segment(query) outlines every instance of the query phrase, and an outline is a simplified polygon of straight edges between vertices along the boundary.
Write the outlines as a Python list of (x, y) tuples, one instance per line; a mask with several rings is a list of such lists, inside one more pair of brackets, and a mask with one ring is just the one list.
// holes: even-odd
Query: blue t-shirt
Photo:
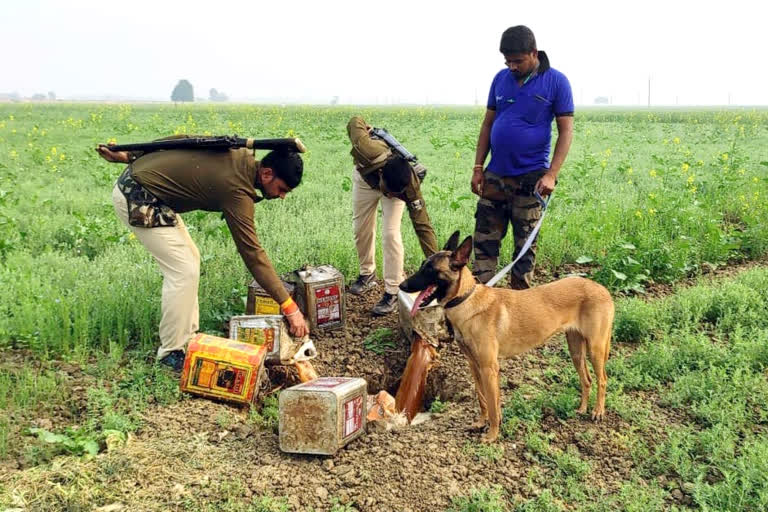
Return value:
[(540, 71), (529, 79), (520, 87), (513, 73), (505, 68), (496, 75), (491, 86), (488, 99), (487, 108), (496, 112), (491, 131), (490, 143), (491, 157), (487, 169), (500, 176), (515, 176), (538, 170), (549, 168), (549, 157), (551, 142), (551, 125), (555, 116), (572, 115), (574, 111), (573, 97), (569, 81), (562, 73), (549, 67), (546, 59), (539, 51)]

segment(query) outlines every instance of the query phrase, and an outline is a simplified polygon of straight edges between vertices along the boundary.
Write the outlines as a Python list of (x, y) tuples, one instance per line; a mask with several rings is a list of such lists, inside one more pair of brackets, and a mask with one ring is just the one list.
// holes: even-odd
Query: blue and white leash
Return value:
[(538, 192), (533, 192), (536, 198), (542, 206), (542, 213), (540, 218), (515, 259), (489, 280), (486, 284), (486, 286), (492, 287), (501, 280), (528, 251), (536, 238), (546, 214), (547, 208), (552, 196), (550, 195), (545, 201)]

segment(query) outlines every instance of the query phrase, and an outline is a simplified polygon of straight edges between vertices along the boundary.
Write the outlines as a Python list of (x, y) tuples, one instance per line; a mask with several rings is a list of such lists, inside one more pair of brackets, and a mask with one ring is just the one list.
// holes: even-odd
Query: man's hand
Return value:
[(100, 156), (106, 160), (110, 162), (119, 163), (130, 163), (128, 153), (124, 151), (120, 151), (116, 152), (110, 150), (109, 147), (115, 144), (110, 143), (109, 146), (99, 145), (96, 149)]
[(556, 184), (556, 180), (554, 175), (550, 173), (546, 173), (538, 180), (535, 186), (535, 190), (542, 196), (549, 196), (554, 189)]
[(300, 339), (303, 338), (309, 334), (309, 329), (307, 325), (304, 317), (301, 311), (297, 311), (297, 312), (286, 317), (290, 327), (289, 328), (290, 333), (296, 338)]
[(473, 193), (479, 196), (482, 196), (484, 181), (484, 175), (482, 169), (475, 169), (472, 176), (471, 183), (471, 189)]

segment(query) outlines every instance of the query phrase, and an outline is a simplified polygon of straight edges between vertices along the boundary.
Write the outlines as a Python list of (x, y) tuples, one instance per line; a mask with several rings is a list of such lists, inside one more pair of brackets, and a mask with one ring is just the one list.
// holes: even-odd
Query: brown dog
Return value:
[(498, 359), (521, 354), (543, 344), (557, 332), (565, 332), (572, 360), (580, 377), (581, 387), (581, 402), (577, 412), (586, 413), (592, 380), (585, 362), (588, 352), (598, 384), (597, 401), (592, 413), (593, 420), (601, 421), (605, 408), (606, 375), (605, 366), (608, 359), (614, 314), (614, 306), (610, 293), (602, 286), (585, 278), (571, 277), (526, 290), (496, 289), (477, 283), (467, 267), (472, 248), (472, 237), (468, 237), (457, 247), (459, 231), (451, 236), (443, 250), (433, 255), (423, 263), (419, 271), (401, 283), (400, 288), (407, 293), (421, 292), (415, 300), (411, 315), (415, 314), (421, 304), (437, 298), (454, 330), (455, 337), (467, 359), (476, 385), (481, 414), (475, 426), (482, 427), (489, 422), (489, 430), (482, 440), (492, 443), (498, 436), (501, 419)]

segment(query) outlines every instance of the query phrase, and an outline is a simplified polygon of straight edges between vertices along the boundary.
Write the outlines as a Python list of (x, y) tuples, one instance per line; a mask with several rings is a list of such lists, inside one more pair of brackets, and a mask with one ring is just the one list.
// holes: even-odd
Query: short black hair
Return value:
[(501, 38), (500, 47), (500, 52), (505, 55), (513, 54), (530, 53), (537, 50), (535, 37), (532, 31), (528, 27), (521, 25), (511, 27), (504, 31)]
[(299, 154), (295, 151), (279, 150), (273, 150), (264, 157), (261, 161), (261, 166), (271, 168), (276, 176), (281, 179), (292, 189), (296, 188), (301, 182), (303, 174), (303, 162)]
[(412, 170), (410, 163), (400, 156), (396, 155), (391, 158), (382, 168), (382, 177), (388, 191), (396, 194), (402, 192), (410, 182)]

